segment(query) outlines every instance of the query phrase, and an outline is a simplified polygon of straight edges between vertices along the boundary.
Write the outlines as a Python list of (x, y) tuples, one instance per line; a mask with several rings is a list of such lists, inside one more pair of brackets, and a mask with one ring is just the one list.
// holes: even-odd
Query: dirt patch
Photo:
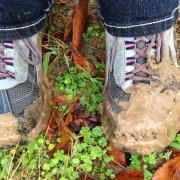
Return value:
[(0, 146), (11, 145), (17, 144), (20, 141), (21, 137), (18, 133), (18, 121), (11, 113), (7, 113), (7, 114), (0, 115)]
[(39, 133), (47, 127), (48, 121), (50, 116), (51, 106), (52, 92), (52, 88), (48, 81), (47, 77), (41, 77), (40, 80), (41, 78), (39, 85), (40, 83), (40, 98), (33, 103), (25, 112), (25, 117), (30, 120), (35, 119), (36, 121), (36, 125), (34, 129), (32, 129), (28, 135), (28, 139), (29, 141), (35, 139), (39, 134)]

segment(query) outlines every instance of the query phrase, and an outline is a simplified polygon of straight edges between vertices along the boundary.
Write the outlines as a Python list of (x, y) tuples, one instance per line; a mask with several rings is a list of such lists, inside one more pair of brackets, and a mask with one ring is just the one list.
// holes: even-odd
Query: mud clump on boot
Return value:
[(162, 65), (159, 70), (158, 69), (161, 78), (161, 82), (155, 85), (139, 84), (134, 86), (130, 89), (127, 89), (126, 92), (131, 94), (130, 100), (128, 104), (123, 104), (119, 103), (120, 106), (123, 107), (124, 111), (117, 113), (113, 112), (110, 105), (109, 101), (105, 98), (104, 102), (102, 114), (102, 123), (104, 131), (107, 137), (112, 144), (117, 148), (126, 150), (132, 152), (136, 152), (142, 154), (149, 154), (155, 151), (160, 151), (167, 147), (172, 141), (180, 130), (180, 70), (173, 65), (167, 62), (169, 61), (165, 61)]
[[(177, 132), (180, 130), (180, 92), (177, 93), (172, 90), (162, 92), (163, 87), (155, 87), (153, 88), (147, 85), (139, 85), (135, 91), (134, 96), (131, 103), (126, 110), (118, 114), (118, 115), (110, 111), (104, 112), (102, 123), (103, 123), (103, 127), (108, 138), (115, 146), (117, 148), (125, 149), (131, 151), (135, 151), (141, 154), (148, 154), (154, 151), (159, 151), (168, 146), (175, 137)], [(106, 108), (111, 106), (106, 102), (107, 107)]]
[(32, 105), (27, 108), (25, 112), (25, 116), (27, 119), (31, 119), (33, 118), (36, 122), (36, 126), (31, 130), (27, 136), (28, 141), (31, 141), (37, 137), (41, 131), (45, 130), (48, 124), (48, 121), (50, 116), (51, 108), (52, 90), (52, 86), (49, 82), (46, 76), (41, 76), (39, 81), (40, 89), (40, 96)]
[(51, 97), (52, 89), (48, 83), (47, 84), (48, 80), (44, 78), (46, 77), (41, 77), (39, 81), (39, 86), (40, 90), (38, 99), (34, 100), (34, 102), (24, 110), (24, 114), (21, 115), (23, 116), (18, 116), (16, 117), (10, 113), (8, 113), (0, 115), (0, 147), (4, 148), (5, 147), (13, 146), (19, 143), (19, 145), (28, 141), (31, 141), (38, 137), (39, 133), (44, 130), (46, 129), (50, 115), (51, 107)]
[(18, 132), (18, 121), (11, 113), (7, 113), (7, 114), (0, 115), (0, 146), (13, 145), (18, 143), (21, 139), (21, 137)]

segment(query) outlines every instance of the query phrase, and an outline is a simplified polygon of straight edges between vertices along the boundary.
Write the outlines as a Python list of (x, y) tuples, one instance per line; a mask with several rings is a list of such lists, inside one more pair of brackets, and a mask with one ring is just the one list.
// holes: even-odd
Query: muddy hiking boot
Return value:
[(115, 147), (129, 151), (135, 151), (142, 154), (148, 154), (154, 151), (159, 151), (169, 145), (171, 141), (175, 138), (176, 134), (180, 129), (180, 123), (179, 119), (180, 115), (180, 73), (176, 56), (173, 27), (170, 29), (161, 33), (145, 37), (130, 37), (126, 38), (113, 36), (108, 33), (106, 35), (107, 49), (106, 82), (104, 92), (105, 99), (103, 104), (102, 113), (102, 122), (105, 133), (108, 138), (115, 146)]
[[(41, 69), (42, 55), (39, 44), (40, 36), (37, 34), (29, 38), (13, 41), (6, 41), (0, 42), (0, 107), (0, 147), (11, 145), (20, 144), (27, 141), (28, 139), (32, 139), (36, 137), (41, 129), (37, 133), (37, 126), (41, 118), (48, 118), (49, 110), (48, 102), (44, 95), (42, 85), (40, 69)], [(43, 109), (44, 106), (48, 106), (46, 107)]]

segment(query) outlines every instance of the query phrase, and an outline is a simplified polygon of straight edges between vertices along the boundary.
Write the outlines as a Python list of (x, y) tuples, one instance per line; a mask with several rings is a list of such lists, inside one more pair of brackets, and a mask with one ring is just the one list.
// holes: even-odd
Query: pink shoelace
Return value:
[(42, 55), (41, 54), (37, 48), (37, 46), (32, 42), (31, 38), (27, 38), (22, 40), (24, 43), (32, 53), (32, 56), (34, 56), (36, 60), (37, 61), (33, 61), (28, 57), (21, 51), (20, 46), (18, 41), (4, 42), (0, 43), (0, 78), (15, 78), (15, 74), (14, 73), (7, 70), (6, 66), (8, 65), (13, 66), (14, 60), (14, 59), (6, 57), (4, 53), (5, 48), (10, 48), (16, 50), (19, 54), (24, 60), (25, 61), (29, 64), (33, 65), (37, 65), (41, 63), (42, 59)]
[[(134, 51), (135, 49), (136, 56), (135, 54), (135, 59), (139, 58), (140, 57), (147, 58), (147, 63), (142, 64), (136, 63), (134, 64), (135, 68), (136, 69), (132, 71), (130, 79), (135, 80), (142, 81), (151, 81), (149, 82), (155, 81), (159, 81), (160, 78), (159, 77), (157, 73), (153, 72), (152, 71), (152, 70), (148, 68), (153, 64), (155, 65), (160, 63), (161, 61), (161, 53), (162, 43), (162, 39), (160, 34), (159, 34), (148, 37), (141, 37), (137, 38), (134, 40), (135, 46)], [(140, 41), (142, 41), (149, 44), (148, 46), (143, 48), (144, 49), (140, 49), (135, 45)], [(154, 48), (155, 53), (155, 57), (151, 57), (150, 51), (155, 45), (155, 50)], [(140, 72), (147, 74), (149, 77), (136, 76), (137, 73), (141, 73)], [(147, 57), (147, 54), (148, 52), (150, 57)]]
[(11, 58), (5, 57), (4, 53), (4, 49), (7, 48), (11, 48), (11, 49), (13, 48), (13, 44), (10, 42), (2, 42), (4, 43), (0, 43), (0, 60), (1, 58), (0, 65), (0, 78), (5, 78), (14, 77), (14, 74), (9, 71), (6, 69), (6, 65), (13, 65), (13, 59)]
[[(149, 69), (150, 64), (154, 64), (155, 65), (160, 63), (165, 52), (164, 51), (162, 39), (161, 34), (157, 34), (149, 37), (141, 37), (135, 38), (135, 40), (131, 42), (134, 44), (135, 55), (136, 54), (134, 58), (136, 59), (140, 57), (147, 58), (147, 52), (152, 48), (155, 46), (155, 57), (149, 57), (149, 60), (148, 58), (147, 63), (142, 64), (135, 62), (134, 64), (135, 70), (133, 70), (129, 75), (128, 73), (128, 78), (133, 80), (137, 80), (139, 81), (143, 80), (152, 82), (153, 81), (159, 81), (159, 77), (158, 74)], [(116, 53), (118, 45), (118, 39), (116, 38), (112, 49), (111, 58), (110, 68), (109, 71), (112, 71)], [(140, 49), (136, 46), (139, 41), (142, 41), (149, 45), (148, 46), (141, 49)], [(149, 76), (147, 77), (145, 77), (139, 76), (136, 74), (141, 73), (139, 72), (145, 73)]]

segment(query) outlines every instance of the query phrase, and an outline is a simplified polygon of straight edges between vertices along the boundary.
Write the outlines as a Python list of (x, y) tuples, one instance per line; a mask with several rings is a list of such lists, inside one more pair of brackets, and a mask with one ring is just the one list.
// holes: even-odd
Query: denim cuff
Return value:
[(117, 0), (97, 0), (97, 6), (99, 10), (100, 16), (104, 24), (107, 31), (114, 36), (129, 37), (134, 37), (145, 36), (162, 32), (172, 27), (176, 22), (179, 13), (178, 11), (179, 7), (178, 6), (179, 0), (172, 0), (171, 2), (168, 0), (161, 0), (157, 1), (153, 0), (137, 0), (131, 1)]
[(8, 41), (22, 39), (30, 37), (39, 32), (43, 27), (45, 20), (45, 18), (40, 21), (38, 21), (32, 24), (32, 26), (30, 26), (31, 24), (26, 25), (22, 25), (22, 27), (16, 28), (11, 27), (7, 30), (4, 30), (0, 29), (0, 40), (3, 41)]
[(159, 33), (171, 28), (176, 22), (178, 16), (178, 12), (176, 12), (173, 17), (173, 18), (163, 22), (153, 23), (155, 24), (150, 24), (134, 27), (122, 28), (110, 27), (105, 25), (106, 28), (108, 32), (114, 36), (121, 37), (136, 37), (152, 35), (158, 33)]
[(52, 4), (52, 0), (33, 0), (29, 1), (15, 0), (17, 1), (11, 0), (2, 0), (0, 3), (0, 40), (3, 41), (22, 39), (29, 37), (35, 34), (41, 30), (42, 29)]

